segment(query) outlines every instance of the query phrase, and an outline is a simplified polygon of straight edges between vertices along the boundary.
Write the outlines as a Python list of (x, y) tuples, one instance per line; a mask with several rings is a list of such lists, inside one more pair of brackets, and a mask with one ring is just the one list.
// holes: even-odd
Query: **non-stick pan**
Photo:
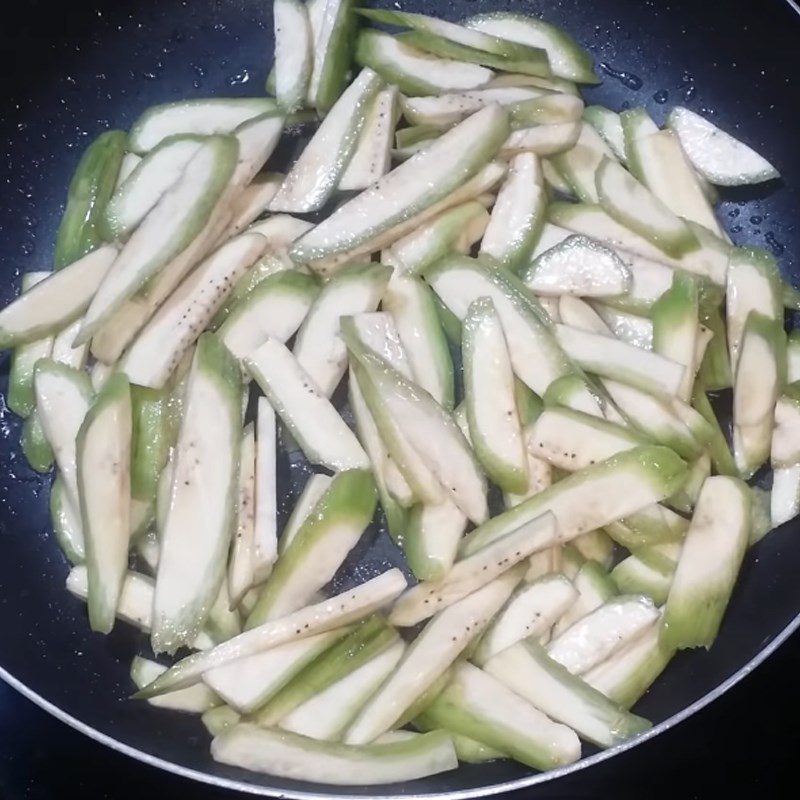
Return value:
[[(84, 146), (105, 127), (127, 127), (150, 104), (186, 97), (260, 94), (271, 57), (271, 3), (266, 0), (102, 0), (61, 3), (32, 0), (16, 6), (2, 33), (2, 180), (0, 184), (0, 302), (5, 304), (17, 293), (20, 272), (50, 267), (52, 245), (68, 180)], [(799, 97), (795, 76), (800, 24), (798, 9), (780, 0), (703, 3), (696, 0), (536, 0), (408, 0), (402, 7), (451, 18), (500, 8), (533, 13), (566, 27), (595, 54), (604, 83), (587, 93), (590, 100), (618, 108), (644, 104), (660, 123), (669, 105), (683, 104), (707, 114), (768, 155), (785, 177), (776, 187), (725, 193), (720, 212), (735, 240), (761, 244), (778, 255), (783, 273), (800, 286), (800, 235), (795, 222), (800, 216)], [(0, 398), (0, 674), (31, 699), (90, 736), (136, 758), (203, 781), (257, 793), (290, 796), (446, 794), (450, 797), (477, 797), (556, 779), (562, 771), (538, 775), (510, 761), (468, 767), (404, 785), (373, 789), (336, 789), (260, 776), (215, 764), (208, 753), (208, 738), (198, 719), (162, 711), (130, 699), (129, 661), (136, 652), (146, 652), (147, 638), (120, 624), (109, 638), (89, 633), (84, 606), (63, 590), (68, 567), (50, 532), (47, 508), (49, 480), (31, 473), (18, 449), (19, 425)], [(749, 553), (719, 638), (710, 652), (681, 653), (636, 709), (656, 723), (646, 738), (657, 735), (718, 696), (759, 663), (800, 623), (800, 522), (795, 521), (770, 534)], [(402, 558), (377, 527), (337, 578), (337, 583), (357, 582)], [(286, 461), (281, 479), (287, 506), (301, 479)], [(596, 753), (586, 748), (587, 758), (568, 770), (581, 769), (622, 749)], [(8, 356), (0, 360), (3, 382), (7, 379)]]

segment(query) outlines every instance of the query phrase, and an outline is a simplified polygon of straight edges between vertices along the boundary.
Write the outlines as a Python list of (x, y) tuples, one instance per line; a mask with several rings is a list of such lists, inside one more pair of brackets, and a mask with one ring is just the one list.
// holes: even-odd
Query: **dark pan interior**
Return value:
[[(0, 183), (0, 302), (6, 304), (17, 292), (21, 272), (49, 267), (54, 236), (69, 177), (85, 144), (105, 127), (128, 127), (146, 106), (177, 98), (261, 93), (272, 46), (270, 3), (220, 0), (46, 3), (33, 1), (14, 7), (20, 18), (1, 32), (3, 65), (0, 71), (4, 100), (0, 132), (3, 149), (3, 179)], [(726, 192), (720, 211), (734, 239), (764, 245), (780, 257), (782, 272), (800, 286), (796, 220), (800, 214), (800, 159), (796, 145), (800, 121), (795, 73), (800, 17), (782, 0), (727, 2), (724, 7), (688, 0), (659, 3), (627, 0), (528, 2), (496, 0), (412, 1), (402, 7), (452, 18), (497, 8), (532, 12), (565, 26), (593, 51), (604, 72), (604, 84), (588, 93), (589, 99), (617, 108), (645, 104), (660, 123), (669, 105), (684, 104), (711, 116), (761, 150), (780, 168), (785, 180), (765, 190)], [(209, 776), (243, 782), (273, 793), (319, 792), (376, 795), (375, 789), (342, 791), (255, 775), (213, 764), (208, 753), (208, 738), (199, 721), (130, 701), (129, 660), (137, 651), (146, 652), (146, 638), (121, 625), (108, 638), (89, 633), (83, 606), (62, 588), (69, 568), (50, 533), (47, 506), (49, 479), (31, 473), (18, 449), (19, 423), (0, 401), (0, 667), (30, 690), (86, 726), (142, 753)], [(750, 551), (722, 631), (711, 653), (680, 654), (638, 708), (659, 724), (695, 703), (739, 671), (790, 626), (800, 610), (796, 576), (800, 573), (800, 524), (789, 523)], [(531, 777), (526, 768), (500, 761), (386, 789), (385, 794), (473, 791), (477, 797), (496, 785)], [(384, 533), (375, 530), (348, 562), (340, 582), (360, 581), (401, 558)], [(303, 477), (286, 462), (282, 478), (287, 504)], [(0, 356), (1, 389), (7, 380), (9, 355)]]

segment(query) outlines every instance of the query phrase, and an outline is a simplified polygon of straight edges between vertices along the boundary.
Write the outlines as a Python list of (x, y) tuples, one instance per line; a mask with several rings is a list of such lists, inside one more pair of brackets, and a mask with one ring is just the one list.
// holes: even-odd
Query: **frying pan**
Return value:
[[(183, 97), (260, 94), (272, 53), (270, 4), (264, 0), (139, 0), (134, 4), (111, 0), (63, 4), (31, 0), (15, 7), (16, 21), (2, 32), (4, 113), (0, 125), (4, 167), (0, 208), (0, 302), (7, 303), (16, 294), (21, 271), (49, 268), (55, 232), (68, 181), (83, 147), (105, 127), (128, 127), (146, 106)], [(617, 108), (644, 104), (660, 123), (668, 106), (681, 103), (707, 114), (764, 152), (780, 168), (785, 182), (761, 189), (725, 193), (720, 211), (735, 240), (760, 244), (778, 254), (784, 275), (800, 285), (800, 235), (794, 222), (800, 215), (800, 159), (797, 148), (800, 115), (795, 78), (800, 9), (781, 0), (716, 4), (685, 0), (657, 3), (638, 0), (560, 0), (524, 2), (509, 0), (408, 0), (403, 8), (453, 18), (496, 9), (527, 11), (566, 27), (595, 54), (604, 83), (587, 93), (589, 100)], [(195, 779), (258, 794), (292, 797), (376, 796), (376, 789), (333, 788), (257, 775), (213, 763), (208, 753), (208, 739), (199, 721), (130, 700), (129, 661), (136, 652), (146, 652), (146, 638), (120, 623), (109, 638), (90, 633), (83, 605), (63, 589), (68, 566), (50, 533), (47, 499), (50, 480), (31, 473), (18, 449), (19, 425), (0, 398), (0, 675), (33, 701), (90, 736), (133, 757)], [(800, 624), (800, 523), (791, 521), (750, 551), (720, 634), (711, 652), (680, 653), (636, 709), (656, 724), (644, 738), (654, 737), (717, 697), (755, 667)], [(474, 766), (378, 791), (384, 796), (445, 795), (451, 798), (479, 797), (543, 783), (634, 746), (635, 742), (599, 754), (586, 747), (587, 757), (576, 766), (540, 775), (507, 761)], [(343, 588), (403, 560), (382, 529), (373, 529), (334, 581)], [(304, 479), (302, 467), (285, 459), (279, 478), (286, 511)], [(0, 361), (4, 390), (8, 369), (7, 354)]]

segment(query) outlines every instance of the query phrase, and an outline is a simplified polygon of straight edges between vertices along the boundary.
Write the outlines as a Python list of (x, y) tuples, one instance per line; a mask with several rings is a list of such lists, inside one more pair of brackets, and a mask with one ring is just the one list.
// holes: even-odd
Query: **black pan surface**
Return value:
[[(14, 10), (21, 17), (1, 33), (3, 68), (0, 73), (4, 100), (0, 129), (4, 170), (0, 184), (0, 303), (16, 295), (21, 272), (48, 267), (67, 183), (83, 147), (105, 127), (128, 127), (143, 109), (154, 103), (186, 97), (260, 94), (271, 57), (271, 4), (262, 0), (140, 0), (135, 4), (105, 0), (59, 4), (33, 0)], [(735, 241), (764, 245), (778, 255), (783, 273), (799, 285), (800, 160), (797, 145), (800, 116), (796, 79), (797, 9), (778, 0), (708, 4), (685, 0), (661, 3), (636, 0), (563, 0), (524, 2), (509, 0), (410, 1), (403, 9), (430, 12), (452, 19), (481, 11), (511, 9), (537, 14), (568, 29), (591, 49), (601, 66), (604, 84), (588, 93), (588, 99), (617, 108), (644, 104), (660, 123), (671, 104), (683, 104), (707, 114), (764, 152), (780, 168), (785, 180), (765, 190), (726, 192), (720, 211)], [(335, 789), (259, 776), (214, 764), (208, 754), (208, 738), (199, 721), (130, 701), (129, 660), (137, 652), (146, 652), (146, 638), (120, 625), (109, 638), (90, 634), (82, 605), (62, 589), (68, 566), (51, 535), (47, 511), (48, 480), (29, 471), (18, 449), (19, 424), (0, 401), (0, 674), (41, 705), (92, 736), (131, 755), (199, 779), (252, 792), (287, 796), (376, 795), (375, 789)], [(710, 653), (681, 653), (637, 709), (656, 723), (652, 737), (724, 691), (764, 658), (799, 624), (800, 600), (796, 579), (800, 566), (800, 523), (788, 523), (750, 551), (720, 636)], [(511, 762), (475, 766), (380, 791), (386, 795), (448, 794), (475, 797), (550, 780), (555, 773), (538, 776)], [(340, 583), (358, 582), (402, 560), (383, 532), (376, 529), (336, 580)], [(303, 481), (302, 472), (285, 463), (282, 483), (287, 506)], [(0, 368), (4, 390), (9, 356), (1, 355)], [(583, 766), (614, 753), (594, 755), (589, 749)]]

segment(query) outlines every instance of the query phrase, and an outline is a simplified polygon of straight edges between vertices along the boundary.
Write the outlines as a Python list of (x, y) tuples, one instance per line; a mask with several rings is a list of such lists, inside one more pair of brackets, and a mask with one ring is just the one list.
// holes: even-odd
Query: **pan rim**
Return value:
[[(541, 784), (578, 772), (632, 749), (670, 729), (715, 701), (752, 672), (778, 649), (800, 626), (799, 612), (779, 634), (746, 663), (719, 685), (689, 705), (635, 738), (561, 768), (537, 773), (510, 781), (468, 789), (437, 792), (377, 794), (371, 795), (382, 800), (423, 800), (427, 798), (446, 798), (450, 800), (476, 800)], [(216, 787), (258, 796), (282, 798), (289, 800), (364, 800), (364, 795), (280, 789), (213, 775), (208, 772), (193, 769), (142, 751), (96, 729), (66, 712), (37, 693), (0, 665), (0, 679), (48, 713), (77, 731), (105, 746), (148, 765), (182, 777)]]
[[(441, 792), (378, 794), (371, 795), (382, 800), (424, 800), (428, 798), (446, 798), (450, 800), (477, 800), (538, 785), (579, 772), (628, 751), (670, 729), (717, 700), (746, 677), (771, 656), (800, 628), (800, 611), (770, 642), (723, 682), (692, 703), (633, 739), (627, 741), (566, 766), (504, 782), (475, 788)], [(96, 729), (66, 712), (40, 695), (0, 665), (0, 679), (50, 715), (98, 743), (147, 765), (206, 785), (256, 796), (282, 798), (289, 800), (364, 800), (365, 795), (280, 789), (213, 775), (207, 772), (193, 769), (142, 751)], [(800, 17), (800, 3), (796, 0), (783, 1)]]

